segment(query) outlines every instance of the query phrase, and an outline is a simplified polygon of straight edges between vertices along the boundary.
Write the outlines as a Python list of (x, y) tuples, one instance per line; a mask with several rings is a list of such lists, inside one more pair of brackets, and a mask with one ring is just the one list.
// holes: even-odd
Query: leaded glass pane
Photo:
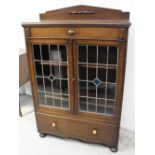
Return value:
[(36, 60), (40, 60), (41, 59), (40, 50), (40, 46), (38, 45), (33, 45), (34, 59)]
[(36, 75), (42, 75), (42, 69), (41, 62), (35, 62), (35, 68), (37, 68), (36, 73)]
[(97, 111), (96, 110), (96, 99), (92, 98), (88, 98), (88, 111), (93, 112)]
[(87, 110), (87, 98), (83, 97), (81, 97), (79, 98), (80, 104), (80, 110), (85, 111)]
[(92, 97), (96, 97), (96, 85), (94, 83), (90, 82), (88, 82), (88, 96)]
[(69, 103), (69, 94), (68, 73), (68, 65), (67, 50), (67, 46), (63, 44), (34, 44), (33, 46), (32, 44), (33, 51), (34, 61), (36, 76), (36, 83), (38, 87), (38, 94), (39, 104), (41, 105), (45, 105), (53, 107), (57, 107), (65, 109), (69, 109), (70, 104)]
[(107, 46), (98, 46), (98, 63), (105, 64), (107, 64)]
[(117, 47), (113, 46), (111, 46), (110, 48), (109, 46), (109, 50), (108, 53), (109, 51), (108, 58), (108, 64), (117, 64)]
[(117, 82), (116, 81), (116, 69), (115, 68), (109, 69), (108, 67), (108, 77), (107, 81), (113, 83)]
[(87, 84), (85, 81), (80, 81), (79, 84), (79, 92), (80, 96), (87, 96), (87, 90), (86, 92)]
[(44, 89), (43, 78), (42, 77), (40, 78), (39, 76), (37, 79), (36, 77), (37, 87), (38, 85), (38, 90), (43, 91), (44, 91)]
[(79, 65), (79, 79), (82, 80), (87, 80), (87, 70), (86, 65)]
[(107, 99), (115, 99), (115, 86), (117, 85), (109, 83), (107, 85)]
[(78, 57), (79, 62), (86, 62), (87, 61), (86, 50), (87, 52), (86, 46), (79, 46), (79, 54), (78, 52), (79, 57), (79, 59)]
[(88, 63), (96, 63), (97, 55), (97, 47), (95, 46), (88, 46), (87, 50), (88, 48), (88, 55), (87, 53), (88, 59)]
[(113, 115), (114, 113), (116, 98), (115, 96), (116, 92), (117, 77), (118, 47), (116, 46), (110, 46), (84, 45), (78, 45), (78, 71), (79, 83), (78, 87), (79, 91), (78, 97), (79, 101), (79, 110), (85, 112), (89, 112), (98, 114)]
[(42, 60), (49, 60), (49, 49), (48, 45), (41, 45), (41, 48)]

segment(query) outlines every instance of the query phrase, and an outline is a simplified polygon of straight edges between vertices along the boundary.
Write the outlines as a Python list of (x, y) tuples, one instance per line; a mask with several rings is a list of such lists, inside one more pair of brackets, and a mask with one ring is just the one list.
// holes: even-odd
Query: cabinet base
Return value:
[[(117, 147), (112, 146), (114, 147), (110, 147), (108, 145), (101, 144), (108, 148), (108, 146), (110, 150), (110, 151), (114, 153), (118, 151), (118, 147), (116, 146)], [(63, 138), (67, 139), (65, 138), (72, 138), (70, 137), (64, 136), (60, 136), (51, 134), (47, 134), (55, 137)], [(94, 142), (89, 142), (83, 139), (75, 139), (84, 143), (88, 143), (92, 144)], [(48, 135), (44, 133), (40, 133), (39, 136), (42, 138), (44, 138)], [(73, 139), (74, 139), (74, 138), (73, 137)]]
[[(117, 152), (118, 126), (104, 123), (96, 122), (92, 122), (83, 120), (83, 121), (77, 119), (60, 117), (58, 116), (53, 116), (41, 114), (37, 114), (36, 117), (37, 122), (38, 130), (40, 134), (40, 137), (45, 137), (46, 135), (47, 134), (65, 138), (71, 138), (81, 140), (89, 143), (100, 144), (109, 147), (112, 152)], [(55, 122), (56, 126), (53, 127), (51, 124), (53, 124), (51, 123)], [(96, 132), (94, 133), (93, 131), (95, 130)]]

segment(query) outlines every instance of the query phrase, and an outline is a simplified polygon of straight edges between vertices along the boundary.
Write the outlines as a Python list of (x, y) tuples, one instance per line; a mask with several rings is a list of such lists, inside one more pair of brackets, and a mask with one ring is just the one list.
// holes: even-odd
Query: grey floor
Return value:
[(20, 96), (20, 97), (22, 113), (23, 113), (23, 117), (20, 118), (20, 155), (72, 155), (111, 155), (115, 154), (120, 155), (133, 155), (135, 154), (134, 143), (134, 133), (131, 131), (121, 128), (120, 132), (119, 145), (119, 151), (116, 153), (112, 153), (108, 148), (101, 145), (85, 143), (77, 140), (69, 139), (64, 139), (48, 135), (46, 138), (40, 138), (38, 133), (37, 131), (34, 114), (31, 96), (24, 95)]

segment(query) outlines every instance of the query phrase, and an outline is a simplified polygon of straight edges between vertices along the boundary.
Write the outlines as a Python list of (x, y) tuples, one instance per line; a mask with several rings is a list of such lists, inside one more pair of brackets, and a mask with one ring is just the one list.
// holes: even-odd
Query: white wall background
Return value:
[(134, 94), (135, 96), (134, 87), (134, 79), (135, 75), (134, 68), (134, 53), (135, 55), (134, 46), (134, 17), (133, 4), (132, 0), (80, 0), (43, 0), (45, 1), (39, 0), (35, 1), (29, 0), (25, 0), (27, 1), (19, 1), (18, 6), (19, 6), (18, 11), (18, 16), (16, 20), (16, 24), (19, 28), (19, 32), (16, 32), (16, 36), (18, 41), (18, 44), (20, 49), (24, 49), (25, 47), (24, 37), (23, 30), (20, 23), (25, 22), (38, 21), (39, 19), (39, 13), (44, 13), (45, 11), (59, 8), (69, 6), (83, 4), (87, 5), (91, 5), (110, 8), (120, 9), (124, 11), (129, 11), (130, 13), (130, 20), (132, 24), (132, 25), (129, 30), (129, 35), (128, 52), (127, 56), (126, 75), (125, 82), (124, 95), (122, 113), (121, 123), (121, 127), (129, 129), (134, 131), (135, 129), (135, 109)]

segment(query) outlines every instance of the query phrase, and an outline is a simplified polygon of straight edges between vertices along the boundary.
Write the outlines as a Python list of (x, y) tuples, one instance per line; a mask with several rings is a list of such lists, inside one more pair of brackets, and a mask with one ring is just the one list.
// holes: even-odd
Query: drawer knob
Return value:
[(68, 34), (70, 35), (74, 35), (75, 33), (75, 31), (73, 30), (68, 30)]
[(96, 135), (97, 134), (97, 130), (95, 129), (93, 129), (92, 132), (93, 135)]
[(56, 127), (56, 122), (54, 122), (50, 125), (54, 128)]

